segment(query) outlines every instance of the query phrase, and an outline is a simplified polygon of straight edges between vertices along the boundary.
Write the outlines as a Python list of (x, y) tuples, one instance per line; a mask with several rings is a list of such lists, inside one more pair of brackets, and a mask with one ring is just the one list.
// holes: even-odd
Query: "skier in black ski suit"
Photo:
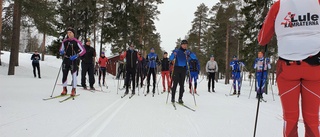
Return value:
[(129, 92), (130, 79), (131, 79), (133, 88), (132, 89), (132, 95), (136, 94), (135, 93), (135, 79), (137, 64), (138, 58), (138, 54), (136, 50), (135, 51), (134, 46), (135, 45), (131, 44), (128, 50), (124, 52), (124, 53), (120, 55), (120, 60), (121, 60), (125, 58), (126, 60), (126, 76), (125, 83), (126, 89), (125, 94), (128, 94)]
[(88, 72), (90, 88), (91, 90), (95, 90), (95, 88), (93, 86), (95, 82), (94, 73), (94, 60), (96, 56), (96, 52), (94, 48), (90, 46), (90, 42), (91, 42), (89, 38), (88, 38), (86, 39), (85, 40), (85, 44), (84, 49), (85, 47), (86, 53), (80, 59), (82, 60), (81, 65), (82, 70), (81, 75), (81, 86), (85, 89), (87, 89), (86, 82), (86, 75)]
[(36, 78), (36, 68), (38, 72), (38, 78), (41, 78), (40, 71), (40, 66), (39, 59), (40, 61), (40, 56), (37, 50), (35, 50), (35, 52), (31, 57), (33, 69), (33, 73), (35, 78)]

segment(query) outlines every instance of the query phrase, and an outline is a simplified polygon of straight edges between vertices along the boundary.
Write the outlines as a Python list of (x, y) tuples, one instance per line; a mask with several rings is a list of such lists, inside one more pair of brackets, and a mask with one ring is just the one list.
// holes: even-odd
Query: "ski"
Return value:
[(64, 99), (65, 100), (58, 101), (61, 103), (71, 99), (75, 100), (73, 99), (81, 94), (78, 94), (74, 96), (70, 96)]
[(123, 98), (129, 94), (123, 94), (125, 95), (121, 96), (121, 98)]
[(98, 90), (86, 89), (83, 88), (83, 90), (92, 92), (93, 93)]
[(174, 102), (172, 102), (172, 104), (175, 110), (177, 110), (176, 106)]
[(225, 96), (234, 96), (238, 94), (236, 94), (225, 94)]
[[(200, 96), (198, 93), (194, 93), (194, 95)], [(192, 93), (189, 94), (193, 95)]]
[(129, 100), (130, 99), (136, 94), (132, 94), (129, 96)]
[(266, 103), (268, 101), (263, 99), (263, 98), (260, 98), (260, 102), (262, 102), (262, 101)]
[(143, 96), (146, 96), (150, 93), (147, 93)]
[(43, 99), (44, 101), (58, 98), (63, 97), (71, 94), (66, 94), (68, 95), (61, 95), (55, 96), (48, 98)]
[(182, 103), (177, 102), (177, 104), (178, 104), (190, 110), (195, 112), (196, 110), (191, 108), (188, 106)]

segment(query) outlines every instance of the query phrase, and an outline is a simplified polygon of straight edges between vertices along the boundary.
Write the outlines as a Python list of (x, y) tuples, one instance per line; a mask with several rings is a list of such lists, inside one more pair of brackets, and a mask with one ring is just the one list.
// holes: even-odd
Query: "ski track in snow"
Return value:
[(109, 116), (108, 117), (103, 123), (103, 124), (99, 126), (96, 132), (93, 132), (95, 133), (91, 136), (93, 137), (97, 137), (106, 127), (110, 122), (116, 115), (129, 101), (130, 100), (125, 100), (124, 103), (123, 103)]
[(91, 118), (84, 124), (83, 125), (79, 125), (80, 128), (79, 129), (75, 129), (75, 131), (74, 129), (75, 133), (73, 133), (69, 136), (72, 137), (76, 137), (78, 136), (88, 128), (91, 124), (99, 119), (108, 111), (120, 101), (122, 99), (119, 99), (117, 100), (113, 103), (107, 107), (103, 110), (99, 112), (99, 113), (95, 115)]

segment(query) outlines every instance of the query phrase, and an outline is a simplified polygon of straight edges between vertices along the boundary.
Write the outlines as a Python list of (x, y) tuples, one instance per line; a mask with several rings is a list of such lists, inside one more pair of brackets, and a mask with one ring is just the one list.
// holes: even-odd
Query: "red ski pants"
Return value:
[(169, 91), (171, 87), (171, 84), (170, 71), (161, 71), (161, 73), (162, 79), (163, 91), (166, 91), (166, 86), (164, 85), (166, 85), (165, 81), (165, 77), (167, 80), (167, 84)]
[[(305, 137), (319, 137), (319, 113), (320, 91), (320, 66), (312, 66), (302, 61), (300, 65), (295, 62), (289, 64), (282, 60), (278, 60), (277, 65), (277, 82), (283, 110), (284, 125), (283, 136), (286, 137), (298, 137), (298, 126), (297, 126), (299, 118), (299, 107), (301, 103), (302, 115), (305, 127)], [(300, 103), (300, 96), (302, 101)]]

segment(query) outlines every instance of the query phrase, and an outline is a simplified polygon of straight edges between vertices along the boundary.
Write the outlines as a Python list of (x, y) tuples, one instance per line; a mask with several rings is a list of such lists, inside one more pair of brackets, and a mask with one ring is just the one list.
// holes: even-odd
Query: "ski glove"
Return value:
[(61, 54), (59, 55), (64, 55), (64, 51), (62, 50), (58, 52)]
[(73, 61), (78, 58), (78, 55), (77, 54), (70, 57), (71, 62), (72, 61)]

